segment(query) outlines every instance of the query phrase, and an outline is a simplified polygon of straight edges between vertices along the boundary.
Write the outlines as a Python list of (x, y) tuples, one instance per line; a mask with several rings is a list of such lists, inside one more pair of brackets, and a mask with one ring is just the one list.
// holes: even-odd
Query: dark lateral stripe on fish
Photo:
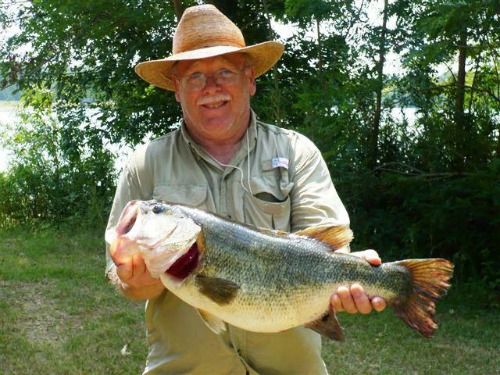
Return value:
[(434, 316), (436, 305), (436, 301), (446, 294), (447, 290), (451, 285), (447, 282), (451, 279), (453, 272), (453, 267), (452, 263), (445, 259), (413, 259), (394, 262), (395, 265), (399, 265), (404, 267), (410, 271), (412, 279), (412, 290), (405, 301), (398, 301), (391, 305), (396, 315), (400, 318), (409, 326), (420, 332), (426, 337), (431, 337), (437, 327), (437, 323)]

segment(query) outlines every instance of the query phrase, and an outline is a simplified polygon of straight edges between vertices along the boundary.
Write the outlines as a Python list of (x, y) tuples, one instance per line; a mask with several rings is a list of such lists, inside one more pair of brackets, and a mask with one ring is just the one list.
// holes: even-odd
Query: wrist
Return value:
[(124, 282), (120, 281), (117, 288), (124, 296), (131, 300), (145, 300), (153, 298), (158, 296), (162, 293), (165, 288), (159, 280), (158, 283), (138, 286), (133, 286)]

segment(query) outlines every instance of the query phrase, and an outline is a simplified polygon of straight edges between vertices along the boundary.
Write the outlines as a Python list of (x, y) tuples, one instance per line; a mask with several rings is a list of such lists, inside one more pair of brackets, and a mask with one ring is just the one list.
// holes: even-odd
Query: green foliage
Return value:
[(500, 287), (497, 269), (492, 264), (498, 264), (499, 258), (496, 249), (500, 239), (500, 221), (498, 209), (500, 205), (500, 160), (496, 159), (487, 170), (467, 174), (453, 173), (423, 173), (403, 165), (388, 165), (378, 176), (344, 177), (338, 187), (352, 218), (352, 226), (356, 239), (354, 245), (356, 249), (373, 248), (377, 249), (385, 260), (394, 260), (405, 258), (443, 257), (452, 260), (455, 265), (454, 281), (483, 280), (491, 288), (488, 294), (491, 303), (495, 303), (497, 297), (493, 291), (498, 291)]
[[(95, 128), (91, 132), (89, 124), (80, 123), (80, 127), (70, 126), (72, 122), (65, 118), (65, 126), (53, 115), (34, 113), (24, 114), (22, 120), (24, 125), (14, 132), (6, 133), (3, 146), (11, 151), (14, 157), (14, 165), (6, 172), (0, 175), (0, 227), (32, 221), (55, 223), (70, 220), (82, 224), (104, 226), (113, 194), (114, 176), (112, 155), (102, 142), (99, 129)], [(72, 121), (80, 121), (76, 118)]]

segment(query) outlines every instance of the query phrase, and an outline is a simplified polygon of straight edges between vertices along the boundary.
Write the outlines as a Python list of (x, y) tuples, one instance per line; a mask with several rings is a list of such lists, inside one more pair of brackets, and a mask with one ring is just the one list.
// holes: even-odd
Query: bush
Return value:
[(9, 171), (0, 174), (0, 227), (36, 222), (54, 224), (71, 221), (77, 223), (104, 227), (114, 192), (115, 176), (112, 153), (104, 146), (97, 133), (83, 128), (63, 127), (54, 119), (35, 114), (23, 116), (24, 124), (5, 134), (6, 138), (4, 146), (10, 149), (15, 157)]
[(499, 242), (499, 221), (498, 208), (500, 199), (499, 192), (500, 159), (489, 165), (488, 169), (468, 174), (419, 174), (413, 176), (384, 172), (377, 176), (371, 174), (343, 178), (338, 184), (339, 193), (344, 201), (351, 216), (351, 225), (356, 237), (354, 247), (358, 249), (369, 248), (377, 249), (385, 261), (405, 258), (442, 257), (452, 260), (455, 265), (454, 281), (469, 282), (483, 281), (493, 291), (499, 288), (498, 258), (495, 252)]

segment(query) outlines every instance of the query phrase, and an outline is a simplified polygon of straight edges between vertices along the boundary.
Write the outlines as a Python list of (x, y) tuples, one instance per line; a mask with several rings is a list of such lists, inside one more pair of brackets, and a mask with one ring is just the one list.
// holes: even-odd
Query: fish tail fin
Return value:
[(396, 302), (392, 306), (397, 316), (401, 318), (407, 325), (415, 329), (421, 333), (426, 337), (431, 337), (438, 325), (434, 316), (435, 314), (436, 302), (446, 294), (447, 290), (450, 286), (449, 282), (453, 273), (453, 264), (445, 259), (436, 258), (434, 259), (423, 259), (403, 260), (394, 263), (406, 268), (411, 274), (412, 281), (411, 290), (407, 299)]

